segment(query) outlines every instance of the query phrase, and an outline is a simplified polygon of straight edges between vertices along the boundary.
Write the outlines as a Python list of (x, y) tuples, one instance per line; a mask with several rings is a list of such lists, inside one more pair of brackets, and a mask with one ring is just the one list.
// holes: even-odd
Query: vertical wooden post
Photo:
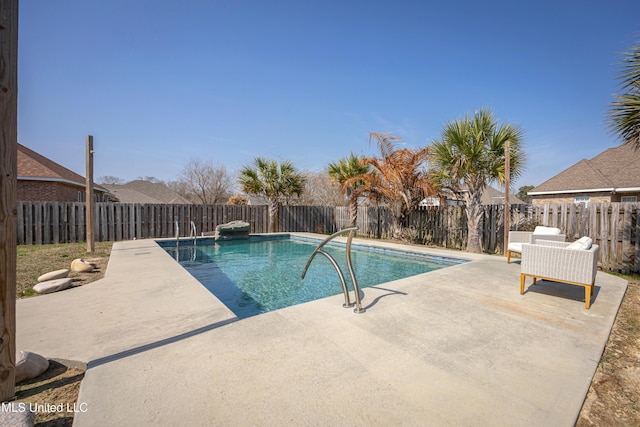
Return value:
[(510, 142), (508, 139), (505, 143), (505, 195), (504, 218), (504, 253), (506, 257), (508, 254), (508, 241), (510, 226), (511, 215), (510, 206)]
[(17, 194), (17, 89), (18, 13), (18, 0), (0, 0), (0, 120), (1, 124), (0, 141), (0, 400), (5, 401), (13, 397), (15, 392), (16, 315), (16, 266), (17, 256), (16, 252), (17, 236), (16, 222), (17, 210), (16, 204)]
[(94, 252), (95, 247), (94, 234), (95, 204), (93, 193), (93, 136), (87, 134), (86, 141), (86, 222), (86, 232), (87, 252)]

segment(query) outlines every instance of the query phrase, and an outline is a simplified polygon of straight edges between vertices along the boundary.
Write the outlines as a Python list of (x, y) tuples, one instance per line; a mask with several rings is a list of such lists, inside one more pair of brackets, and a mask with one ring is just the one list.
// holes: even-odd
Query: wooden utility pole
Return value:
[(505, 143), (505, 196), (504, 219), (504, 253), (506, 257), (508, 254), (507, 247), (508, 249), (508, 239), (509, 235), (511, 214), (510, 209), (510, 142), (508, 139)]
[(0, 400), (5, 401), (14, 397), (15, 392), (16, 314), (16, 266), (17, 256), (16, 252), (17, 236), (16, 222), (17, 176), (17, 89), (18, 13), (18, 0), (0, 0), (0, 119), (1, 123), (0, 144), (0, 309)]
[(86, 232), (87, 252), (94, 252), (95, 247), (94, 234), (95, 203), (93, 193), (93, 145), (93, 136), (87, 134), (86, 141), (86, 222)]

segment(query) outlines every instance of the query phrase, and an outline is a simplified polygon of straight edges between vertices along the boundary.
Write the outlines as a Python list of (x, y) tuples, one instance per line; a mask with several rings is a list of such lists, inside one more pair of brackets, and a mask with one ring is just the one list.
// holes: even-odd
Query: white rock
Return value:
[(72, 261), (71, 266), (71, 271), (74, 272), (92, 272), (93, 270), (93, 265), (85, 260), (80, 258), (81, 259), (76, 259)]
[(69, 273), (69, 269), (61, 269), (59, 270), (58, 270), (46, 273), (37, 278), (38, 282), (42, 282), (46, 281), (59, 279), (67, 277)]
[(0, 426), (23, 427), (33, 427), (35, 420), (35, 412), (33, 412), (29, 403), (21, 402), (9, 402), (2, 405), (11, 405), (11, 408), (5, 407), (0, 412)]
[(38, 377), (48, 369), (49, 365), (49, 360), (40, 355), (27, 351), (19, 351), (16, 356), (15, 379), (16, 384), (28, 380)]
[(39, 283), (33, 287), (34, 291), (38, 293), (43, 294), (55, 292), (66, 289), (71, 286), (72, 278), (64, 278), (60, 279), (45, 281)]

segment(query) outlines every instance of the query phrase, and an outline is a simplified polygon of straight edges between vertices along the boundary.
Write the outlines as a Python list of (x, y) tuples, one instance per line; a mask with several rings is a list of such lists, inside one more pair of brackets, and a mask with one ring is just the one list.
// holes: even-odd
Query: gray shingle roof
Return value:
[[(488, 186), (484, 189), (481, 200), (482, 205), (504, 204), (505, 200), (504, 199), (505, 193), (491, 186)], [(509, 202), (511, 204), (525, 204), (527, 203), (518, 198), (511, 192)]]
[(120, 202), (125, 203), (177, 204), (191, 204), (191, 202), (182, 197), (164, 184), (141, 180), (135, 180), (122, 185), (109, 185), (103, 184), (113, 195), (117, 197)]
[(528, 193), (569, 192), (603, 189), (619, 189), (640, 187), (640, 150), (636, 150), (629, 144), (608, 149), (592, 159), (588, 160), (582, 160), (561, 172), (533, 189)]

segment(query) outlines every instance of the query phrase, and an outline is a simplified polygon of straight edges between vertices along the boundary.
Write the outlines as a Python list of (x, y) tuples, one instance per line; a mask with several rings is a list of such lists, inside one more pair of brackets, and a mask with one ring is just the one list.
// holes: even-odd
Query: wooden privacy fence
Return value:
[(534, 205), (530, 207), (530, 217), (534, 223), (557, 227), (561, 229), (567, 236), (567, 241), (573, 241), (583, 236), (587, 236), (600, 246), (600, 266), (606, 270), (618, 270), (624, 272), (640, 272), (640, 203), (591, 203), (587, 205), (581, 204), (556, 204)]
[[(411, 213), (408, 219), (408, 228), (403, 231), (403, 239), (411, 242), (462, 250), (466, 249), (467, 239), (467, 227), (465, 209), (461, 206), (450, 206), (446, 207), (426, 207)], [(359, 207), (358, 212), (357, 224), (359, 228), (359, 235), (371, 238), (384, 239), (392, 238), (392, 224), (393, 220), (390, 210), (385, 207)], [(485, 206), (485, 217), (483, 235), (488, 244), (482, 246), (486, 252), (494, 253), (496, 248), (495, 230), (503, 225), (497, 221), (502, 221), (502, 206)], [(336, 207), (336, 224), (340, 229), (349, 225), (349, 207)]]
[[(600, 266), (606, 270), (629, 272), (640, 272), (640, 203), (592, 203), (588, 205), (568, 203), (569, 204), (511, 205), (511, 230), (531, 230), (537, 225), (559, 227), (567, 236), (567, 241), (574, 241), (583, 236), (589, 236), (600, 248)], [(412, 213), (407, 221), (411, 229), (403, 234), (406, 239), (417, 243), (454, 249), (465, 250), (468, 236), (464, 207), (458, 206), (448, 207), (428, 207)], [(504, 205), (484, 205), (481, 234), (481, 246), (486, 254), (504, 254)], [(359, 207), (357, 224), (360, 228), (360, 235), (375, 238), (391, 238), (391, 217), (387, 208)], [(339, 206), (336, 210), (336, 225), (341, 228), (349, 223), (348, 208)]]
[[(511, 210), (512, 229), (524, 229), (539, 225), (560, 227), (569, 241), (573, 241), (582, 236), (590, 236), (600, 247), (600, 264), (604, 269), (640, 273), (640, 203), (592, 203), (587, 206), (574, 204), (512, 205)], [(97, 241), (111, 241), (147, 238), (175, 237), (175, 222), (178, 221), (181, 236), (189, 235), (191, 221), (195, 222), (198, 234), (212, 232), (217, 225), (236, 220), (250, 222), (252, 234), (268, 232), (268, 208), (264, 206), (222, 205), (180, 205), (96, 203), (94, 235)], [(85, 241), (85, 203), (35, 202), (18, 202), (17, 235), (19, 244), (40, 244)], [(466, 249), (467, 235), (466, 215), (463, 206), (431, 207), (413, 212), (408, 219), (409, 227), (403, 231), (403, 240), (429, 245), (462, 250)], [(298, 232), (331, 233), (347, 226), (349, 222), (348, 207), (306, 206), (282, 206), (278, 218), (279, 232)], [(504, 253), (504, 205), (484, 206), (481, 236), (481, 243), (484, 253)], [(391, 238), (392, 216), (386, 207), (359, 207), (358, 217), (359, 235), (379, 239)]]
[[(96, 203), (94, 234), (96, 241), (110, 241), (152, 238), (174, 237), (176, 233), (176, 221), (178, 221), (180, 236), (189, 236), (191, 220), (195, 223), (198, 234), (215, 231), (216, 225), (236, 220), (244, 220), (251, 224), (251, 233), (260, 233), (267, 232), (268, 220), (268, 211), (266, 206), (223, 205), (188, 205)], [(40, 244), (78, 242), (84, 241), (86, 237), (85, 222), (85, 203), (37, 202), (18, 202), (17, 207), (18, 244)]]
[(322, 234), (332, 233), (337, 230), (335, 220), (335, 213), (337, 208), (328, 206), (282, 206), (279, 211), (279, 231), (286, 232), (312, 232)]

